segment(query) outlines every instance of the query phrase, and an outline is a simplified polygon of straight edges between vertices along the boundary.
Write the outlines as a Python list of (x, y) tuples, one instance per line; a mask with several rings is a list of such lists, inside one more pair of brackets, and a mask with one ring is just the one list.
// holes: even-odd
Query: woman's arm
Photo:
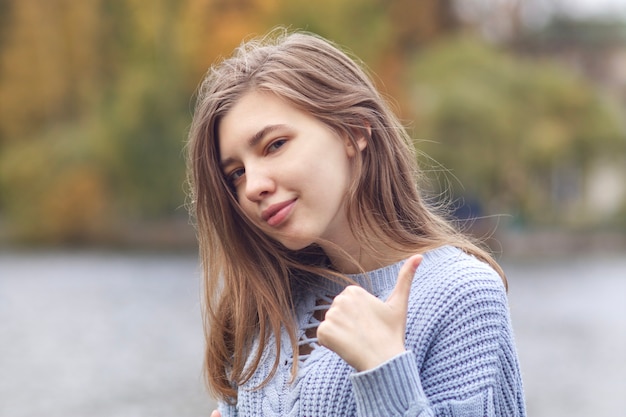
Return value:
[[(336, 352), (359, 371), (351, 376), (359, 416), (449, 416), (460, 417), (481, 416), (516, 417), (525, 415), (521, 380), (511, 331), (505, 291), (501, 281), (494, 271), (473, 259), (462, 265), (453, 265), (426, 273), (437, 276), (429, 281), (435, 284), (431, 287), (418, 289), (429, 294), (423, 299), (437, 307), (428, 307), (426, 320), (423, 311), (418, 315), (416, 306), (411, 306), (407, 298), (408, 318), (405, 350), (374, 367), (359, 369), (361, 357), (370, 355), (360, 352), (370, 347), (361, 344), (363, 340), (347, 332), (345, 338), (354, 337), (350, 340), (332, 340), (330, 348), (347, 349), (347, 354), (342, 350)], [(353, 310), (354, 318), (345, 312), (340, 320), (355, 320), (366, 315), (362, 306)], [(358, 329), (370, 337), (376, 337), (377, 327), (371, 325)], [(390, 300), (407, 279), (404, 266), (399, 275), (399, 280)]]

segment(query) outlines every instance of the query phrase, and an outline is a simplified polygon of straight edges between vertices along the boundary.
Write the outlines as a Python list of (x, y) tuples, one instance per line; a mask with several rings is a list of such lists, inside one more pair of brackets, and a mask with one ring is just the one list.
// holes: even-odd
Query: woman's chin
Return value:
[(299, 239), (291, 237), (286, 237), (278, 237), (277, 239), (283, 246), (292, 251), (298, 251), (310, 246), (315, 242), (311, 239)]

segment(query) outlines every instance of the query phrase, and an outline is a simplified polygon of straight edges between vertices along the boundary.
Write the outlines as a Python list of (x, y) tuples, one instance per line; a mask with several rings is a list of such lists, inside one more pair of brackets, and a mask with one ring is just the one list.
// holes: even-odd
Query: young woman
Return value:
[(504, 274), (491, 256), (457, 231), (425, 201), (418, 188), (416, 158), (408, 135), (358, 63), (331, 43), (313, 34), (279, 32), (241, 45), (233, 56), (212, 67), (200, 89), (188, 144), (193, 213), (196, 218), (205, 285), (206, 375), (208, 386), (220, 405), (214, 416), (525, 416), (521, 379), (508, 310)]

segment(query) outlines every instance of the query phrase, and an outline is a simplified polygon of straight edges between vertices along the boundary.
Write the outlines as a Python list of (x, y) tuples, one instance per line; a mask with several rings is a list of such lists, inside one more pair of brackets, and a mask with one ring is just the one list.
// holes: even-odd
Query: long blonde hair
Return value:
[[(225, 401), (236, 402), (237, 387), (250, 379), (260, 362), (262, 350), (271, 334), (280, 339), (281, 326), (287, 330), (294, 353), (298, 352), (292, 300), (293, 275), (314, 274), (340, 280), (340, 275), (323, 266), (324, 253), (316, 246), (297, 252), (290, 251), (261, 232), (243, 214), (221, 171), (219, 163), (218, 129), (220, 121), (243, 95), (250, 91), (270, 91), (323, 122), (343, 137), (349, 137), (357, 150), (357, 138), (365, 136), (368, 144), (356, 159), (356, 168), (350, 192), (345, 199), (351, 228), (359, 242), (381, 242), (398, 251), (409, 253), (431, 249), (447, 244), (454, 245), (488, 263), (504, 278), (502, 270), (489, 254), (463, 235), (424, 201), (417, 187), (418, 168), (411, 139), (363, 69), (361, 63), (330, 42), (314, 34), (281, 30), (244, 43), (231, 56), (210, 68), (200, 88), (188, 143), (188, 173), (192, 214), (196, 220), (200, 253), (204, 277), (204, 314), (206, 341), (205, 371), (207, 384), (212, 394)], [(270, 379), (277, 368), (281, 343), (276, 343), (276, 359)], [(252, 352), (254, 338), (260, 338), (259, 348)], [(299, 361), (294, 360), (293, 375)], [(246, 365), (251, 354), (251, 365)]]

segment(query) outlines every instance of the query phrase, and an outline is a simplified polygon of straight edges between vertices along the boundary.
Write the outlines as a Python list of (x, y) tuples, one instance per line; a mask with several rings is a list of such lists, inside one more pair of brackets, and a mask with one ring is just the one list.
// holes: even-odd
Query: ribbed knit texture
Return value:
[[(321, 308), (318, 301), (338, 294), (342, 288), (331, 282), (315, 282), (297, 299), (296, 306), (302, 344), (309, 344), (315, 349), (300, 359), (299, 373), (295, 381), (290, 382), (290, 373), (293, 356), (287, 335), (283, 333), (280, 367), (270, 383), (260, 390), (254, 390), (268, 374), (274, 361), (275, 339), (270, 339), (260, 366), (252, 379), (238, 390), (237, 406), (219, 405), (223, 417), (274, 416), (330, 416), (391, 417), (396, 416), (517, 417), (526, 416), (522, 384), (505, 291), (501, 278), (487, 265), (453, 247), (444, 247), (426, 253), (413, 281), (409, 302), (406, 339), (407, 352), (393, 358), (374, 369), (357, 373), (335, 353), (316, 344), (316, 340), (305, 337), (305, 329), (319, 324), (313, 316), (315, 310)], [(394, 289), (401, 262), (354, 278), (365, 288), (382, 300)]]

